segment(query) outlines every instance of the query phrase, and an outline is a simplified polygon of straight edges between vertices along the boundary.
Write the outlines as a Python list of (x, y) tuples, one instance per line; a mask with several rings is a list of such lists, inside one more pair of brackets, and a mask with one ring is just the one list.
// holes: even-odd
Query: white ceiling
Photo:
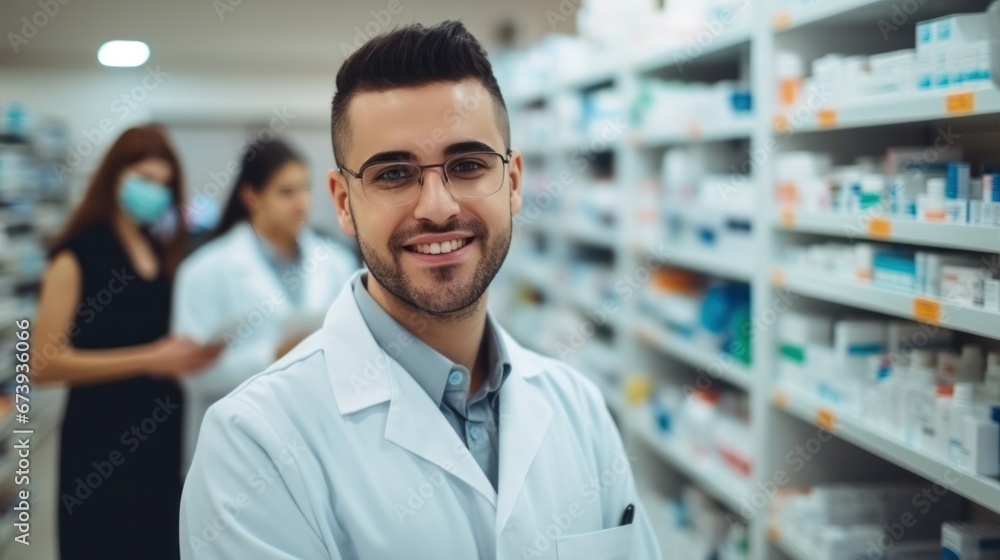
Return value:
[[(42, 17), (39, 0), (3, 0), (0, 4), (0, 20), (5, 42), (0, 51), (0, 67), (67, 69), (97, 69), (96, 51), (103, 42), (114, 39), (137, 39), (147, 42), (152, 50), (150, 64), (160, 64), (177, 72), (189, 72), (333, 75), (344, 58), (341, 45), (353, 46), (359, 30), (386, 30), (398, 24), (417, 22), (431, 24), (447, 19), (460, 19), (489, 49), (498, 46), (500, 28), (506, 21), (516, 25), (518, 44), (532, 43), (548, 32), (572, 32), (573, 17), (551, 26), (545, 12), (559, 9), (559, 0), (370, 0), (348, 1), (294, 0), (42, 0), (60, 7), (54, 17)], [(10, 41), (10, 32), (21, 34), (25, 19), (48, 22), (15, 53)], [(572, 5), (580, 0), (561, 0)]]

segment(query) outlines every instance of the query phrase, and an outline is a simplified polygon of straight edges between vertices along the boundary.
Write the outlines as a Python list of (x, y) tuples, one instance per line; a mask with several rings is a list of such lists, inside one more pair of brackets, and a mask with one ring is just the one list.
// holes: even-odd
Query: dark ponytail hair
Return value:
[(235, 225), (249, 218), (249, 214), (242, 196), (242, 189), (247, 188), (260, 192), (277, 171), (285, 164), (291, 162), (304, 162), (303, 158), (287, 143), (277, 138), (267, 141), (250, 144), (243, 156), (240, 172), (233, 186), (231, 194), (219, 221), (208, 239), (213, 240), (225, 234)]

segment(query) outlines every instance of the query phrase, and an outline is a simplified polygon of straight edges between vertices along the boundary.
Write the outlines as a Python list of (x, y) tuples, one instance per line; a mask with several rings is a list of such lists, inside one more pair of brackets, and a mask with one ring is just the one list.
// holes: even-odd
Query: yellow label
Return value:
[(820, 128), (833, 128), (837, 126), (838, 116), (836, 109), (821, 109), (817, 115), (817, 121)]
[(837, 424), (837, 420), (835, 412), (825, 407), (821, 407), (816, 412), (815, 424), (822, 429), (828, 432), (833, 432), (836, 428)]
[(773, 268), (771, 275), (771, 282), (773, 286), (781, 288), (785, 286), (786, 282), (785, 271), (781, 268)]
[(790, 229), (794, 228), (796, 224), (796, 215), (794, 211), (785, 209), (781, 211), (779, 216), (779, 220), (780, 224), (783, 228)]
[(779, 99), (781, 105), (785, 107), (795, 107), (798, 103), (802, 84), (800, 78), (787, 78), (781, 80), (778, 87)]
[(767, 537), (770, 542), (775, 543), (780, 542), (780, 531), (776, 525), (770, 524), (769, 523), (767, 531)]
[(786, 11), (779, 11), (774, 13), (772, 23), (773, 28), (776, 30), (783, 30), (792, 26), (792, 18), (790, 12)]
[(775, 117), (774, 122), (774, 127), (775, 131), (781, 133), (787, 133), (790, 129), (789, 122), (786, 116), (780, 115)]
[(787, 409), (788, 405), (788, 396), (786, 392), (782, 390), (779, 390), (774, 393), (773, 397), (773, 401), (775, 406), (780, 409)]
[(882, 217), (872, 217), (868, 223), (868, 235), (874, 238), (878, 238), (887, 239), (891, 237), (892, 224), (889, 219)]
[(957, 114), (973, 112), (975, 109), (975, 94), (972, 92), (953, 93), (946, 97), (946, 112), (949, 114)]
[(921, 297), (917, 297), (913, 299), (913, 315), (916, 320), (933, 325), (939, 324), (942, 316), (940, 303), (932, 299)]

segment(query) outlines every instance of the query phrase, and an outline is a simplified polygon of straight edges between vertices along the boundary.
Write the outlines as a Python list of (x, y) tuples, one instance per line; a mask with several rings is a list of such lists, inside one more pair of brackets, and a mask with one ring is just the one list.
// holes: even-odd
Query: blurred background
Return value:
[[(0, 539), (9, 558), (56, 559), (57, 456), (64, 390), (48, 389), (32, 393), (31, 547), (13, 543), (17, 461), (12, 447), (15, 319), (32, 318), (47, 248), (109, 144), (129, 126), (155, 121), (166, 125), (180, 156), (189, 201), (187, 225), (196, 240), (215, 224), (246, 142), (271, 136), (286, 138), (308, 157), (315, 196), (310, 225), (354, 248), (339, 232), (324, 179), (333, 162), (328, 110), (339, 63), (368, 38), (402, 24), (459, 19), (488, 47), (510, 111), (514, 147), (525, 156), (525, 199), (509, 257), (490, 291), (491, 309), (524, 345), (570, 362), (599, 385), (621, 430), (666, 559), (1000, 559), (1000, 531), (1000, 6), (983, 0), (402, 0), (347, 2), (232, 0), (178, 3), (42, 0), (0, 4), (5, 41), (0, 60), (0, 370), (5, 379), (0, 414)], [(142, 41), (149, 51), (134, 67), (109, 67), (98, 61), (98, 48), (112, 40)]]

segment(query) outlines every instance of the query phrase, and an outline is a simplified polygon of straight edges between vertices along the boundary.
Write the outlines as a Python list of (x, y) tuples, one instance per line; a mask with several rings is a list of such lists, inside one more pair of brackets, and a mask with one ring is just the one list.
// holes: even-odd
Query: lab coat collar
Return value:
[[(305, 290), (301, 301), (302, 309), (310, 310), (322, 309), (329, 297), (328, 286), (329, 276), (321, 273), (324, 268), (320, 262), (334, 257), (329, 249), (322, 247), (318, 236), (309, 229), (304, 227), (297, 238), (301, 255), (298, 282), (292, 289)], [(228, 255), (232, 257), (231, 273), (237, 278), (259, 278), (266, 283), (268, 295), (274, 288), (284, 293), (285, 288), (262, 254), (257, 235), (248, 222), (244, 221), (235, 225), (225, 236), (229, 243)]]
[[(341, 414), (349, 414), (388, 400), (391, 396), (391, 385), (388, 378), (389, 362), (395, 363), (377, 343), (365, 323), (353, 294), (352, 286), (356, 279), (367, 271), (362, 269), (357, 271), (346, 281), (337, 297), (328, 310), (324, 322), (326, 358), (330, 377)], [(493, 323), (506, 348), (512, 368), (511, 377), (517, 376), (529, 379), (543, 372), (546, 366), (544, 360), (518, 344), (498, 322)]]
[(465, 482), (485, 497), (497, 509), (496, 532), (504, 527), (512, 511), (531, 464), (543, 440), (552, 415), (552, 407), (530, 380), (546, 370), (546, 361), (523, 348), (501, 326), (496, 325), (509, 354), (512, 369), (500, 395), (499, 496), (477, 463), (439, 410), (411, 376), (379, 346), (367, 328), (353, 295), (352, 285), (356, 277), (366, 271), (360, 270), (346, 283), (327, 313), (323, 328), (324, 351), (328, 372), (340, 414), (347, 415), (384, 402), (390, 401), (385, 438), (433, 463)]

